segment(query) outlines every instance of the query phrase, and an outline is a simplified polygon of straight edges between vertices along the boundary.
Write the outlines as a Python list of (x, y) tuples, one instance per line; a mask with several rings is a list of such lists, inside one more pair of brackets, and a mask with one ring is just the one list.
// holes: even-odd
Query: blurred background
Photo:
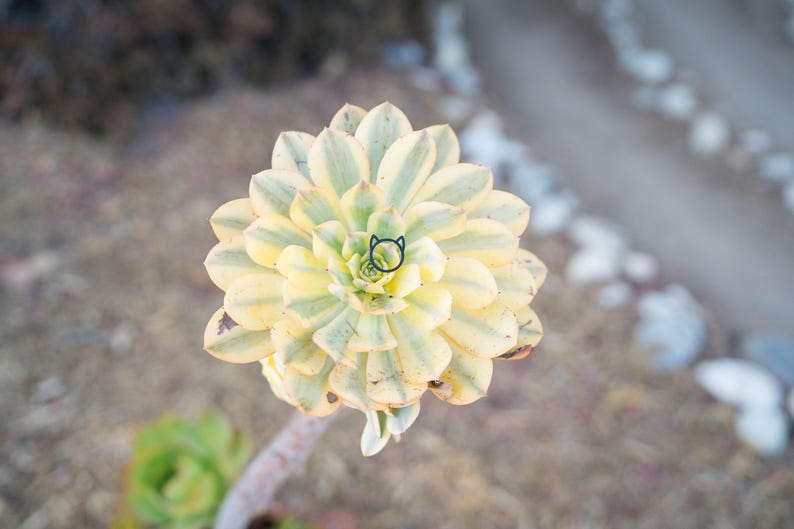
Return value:
[(257, 367), (223, 364), (200, 350), (204, 324), (223, 299), (201, 266), (214, 241), (207, 219), (219, 204), (246, 194), (250, 175), (268, 167), (273, 143), (280, 130), (318, 132), (345, 101), (370, 108), (387, 99), (405, 111), (416, 128), (449, 122), (459, 134), (465, 159), (493, 167), (496, 185), (521, 195), (534, 209), (523, 244), (547, 262), (551, 276), (534, 302), (547, 336), (528, 360), (496, 367), (488, 398), (459, 409), (426, 397), (421, 417), (400, 442), (372, 459), (361, 458), (357, 439), (364, 417), (350, 411), (335, 423), (316, 451), (305, 474), (290, 481), (278, 498), (283, 509), (337, 528), (535, 528), (794, 527), (794, 449), (790, 448), (794, 377), (794, 2), (787, 0), (514, 0), (444, 2), (428, 0), (236, 0), (0, 0), (0, 526), (25, 528), (105, 527), (119, 507), (124, 473), (135, 431), (167, 410), (191, 417), (213, 409), (263, 446), (292, 412), (272, 396)]

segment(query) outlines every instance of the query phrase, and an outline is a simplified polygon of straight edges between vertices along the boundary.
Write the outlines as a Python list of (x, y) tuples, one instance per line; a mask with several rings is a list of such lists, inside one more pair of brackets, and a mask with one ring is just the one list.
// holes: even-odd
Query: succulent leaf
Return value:
[(346, 192), (341, 199), (341, 208), (347, 224), (352, 231), (366, 231), (368, 220), (371, 214), (386, 207), (386, 198), (384, 192), (379, 188), (372, 184), (367, 180), (362, 180)]
[(247, 363), (259, 360), (273, 353), (274, 349), (270, 337), (270, 330), (250, 330), (243, 327), (233, 320), (223, 307), (215, 312), (206, 327), (204, 337), (204, 349), (212, 355), (222, 360), (233, 363)]
[(395, 141), (385, 153), (377, 173), (376, 180), (376, 185), (384, 191), (387, 203), (393, 205), (398, 212), (403, 212), (412, 199), (425, 183), (435, 162), (436, 154), (436, 148), (432, 139), (426, 131), (418, 131), (406, 135)]
[(210, 219), (210, 223), (215, 234), (218, 240), (222, 240), (229, 239), (238, 235), (242, 234), (243, 230), (255, 220), (256, 216), (254, 212), (249, 198), (242, 198), (227, 202), (218, 208), (213, 214)]
[(257, 331), (269, 329), (283, 315), (285, 310), (282, 297), (282, 276), (274, 271), (260, 272), (239, 277), (230, 283), (224, 298), (224, 308), (229, 317), (244, 329)]
[(490, 219), (474, 219), (468, 221), (465, 230), (457, 236), (438, 242), (439, 248), (449, 257), (472, 257), (479, 260), (488, 267), (498, 267), (512, 262), (518, 249), (519, 239), (500, 222)]
[(410, 206), (405, 213), (406, 227), (406, 239), (412, 241), (429, 236), (432, 240), (439, 241), (453, 237), (464, 231), (466, 224), (467, 215), (464, 209), (439, 202), (423, 202)]
[(342, 195), (361, 180), (369, 177), (369, 161), (362, 145), (350, 134), (327, 127), (315, 140), (308, 153), (309, 171), (315, 185), (322, 188), (333, 190), (337, 197)]
[(243, 233), (244, 241), (244, 250), (249, 255), (250, 259), (262, 266), (275, 268), (277, 260), (284, 248), (291, 245), (299, 245), (311, 249), (311, 239), (308, 233), (303, 230), (288, 218), (277, 214), (266, 214), (252, 223)]
[(281, 215), (288, 215), (290, 207), (298, 191), (311, 187), (311, 183), (298, 172), (280, 169), (269, 169), (256, 174), (252, 177), (249, 188), (249, 195), (254, 212), (259, 216), (274, 213)]
[(254, 273), (260, 273), (267, 270), (255, 262), (247, 251), (243, 235), (239, 235), (219, 242), (211, 249), (206, 258), (204, 264), (210, 278), (224, 292), (235, 279), (243, 275)]
[(289, 215), (292, 221), (306, 232), (310, 233), (314, 227), (327, 221), (338, 221), (341, 217), (341, 211), (338, 197), (331, 189), (319, 187), (312, 187), (298, 193), (290, 208)]
[(483, 218), (497, 220), (506, 226), (514, 235), (519, 236), (524, 232), (529, 221), (530, 213), (530, 207), (521, 199), (513, 194), (498, 190), (492, 190), (487, 197), (477, 208), (472, 210), (469, 214), (469, 218)]
[(355, 137), (363, 146), (369, 159), (370, 175), (370, 182), (374, 183), (382, 160), (387, 149), (399, 138), (413, 131), (410, 122), (403, 112), (390, 103), (386, 102), (373, 108), (363, 117), (356, 130)]
[(316, 138), (308, 133), (297, 131), (287, 131), (280, 134), (275, 143), (271, 159), (271, 167), (274, 169), (282, 169), (297, 172), (303, 175), (305, 178), (310, 179), (308, 167), (308, 152), (310, 147)]
[(347, 132), (349, 134), (354, 134), (356, 131), (361, 121), (367, 113), (366, 110), (358, 106), (347, 103), (332, 117), (329, 127)]
[(452, 350), (452, 356), (449, 364), (436, 383), (431, 383), (430, 388), (439, 398), (451, 404), (462, 405), (469, 404), (485, 396), (493, 374), (493, 364), (491, 360), (472, 355), (456, 343), (450, 341), (450, 346)]
[(426, 183), (415, 196), (413, 202), (438, 201), (469, 210), (475, 208), (485, 201), (493, 186), (493, 177), (490, 170), (484, 166), (466, 163), (446, 166), (434, 173), (427, 179)]
[(498, 303), (494, 303), (482, 309), (470, 310), (458, 308), (453, 305), (450, 320), (440, 327), (450, 341), (456, 342), (471, 354), (483, 358), (492, 358), (500, 355), (516, 345), (518, 338), (518, 324), (515, 314), (506, 307)]
[(460, 147), (458, 139), (452, 128), (447, 124), (441, 124), (432, 126), (425, 129), (434, 141), (437, 148), (437, 154), (435, 163), (431, 172), (435, 172), (443, 167), (459, 163), (460, 157)]
[(315, 416), (327, 416), (337, 409), (342, 403), (341, 399), (333, 392), (328, 382), (328, 375), (335, 365), (334, 359), (326, 357), (326, 362), (320, 372), (315, 375), (304, 375), (291, 368), (286, 368), (284, 374), (284, 386), (287, 392), (292, 398), (296, 406), (305, 414)]
[(490, 269), (498, 288), (499, 293), (496, 299), (514, 312), (518, 311), (523, 307), (527, 307), (533, 299), (536, 292), (534, 277), (527, 267), (523, 266), (517, 262)]
[(452, 305), (467, 309), (480, 309), (492, 303), (498, 294), (497, 284), (491, 271), (478, 260), (467, 257), (452, 257), (447, 262), (444, 274), (437, 286), (449, 292), (452, 297)]

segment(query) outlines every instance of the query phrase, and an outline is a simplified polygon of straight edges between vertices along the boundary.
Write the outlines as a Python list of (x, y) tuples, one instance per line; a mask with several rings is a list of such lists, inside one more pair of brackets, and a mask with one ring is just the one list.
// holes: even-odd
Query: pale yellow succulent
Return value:
[(403, 432), (417, 416), (419, 399), (429, 389), (445, 402), (467, 405), (485, 395), (492, 376), (492, 358), (523, 358), (540, 340), (543, 328), (529, 304), (547, 275), (544, 265), (531, 253), (517, 246), (529, 219), (529, 206), (514, 194), (492, 189), (493, 179), (488, 167), (459, 162), (458, 138), (447, 124), (414, 131), (405, 114), (387, 102), (369, 111), (346, 104), (317, 137), (304, 132), (283, 132), (275, 143), (271, 169), (253, 175), (248, 197), (227, 202), (214, 213), (210, 222), (220, 242), (210, 251), (205, 264), (212, 281), (225, 292), (224, 305), (211, 318), (205, 332), (205, 349), (217, 358), (236, 363), (259, 361), (275, 395), (310, 415), (326, 416), (343, 404), (369, 413), (361, 450), (368, 454), (379, 451), (391, 435)]

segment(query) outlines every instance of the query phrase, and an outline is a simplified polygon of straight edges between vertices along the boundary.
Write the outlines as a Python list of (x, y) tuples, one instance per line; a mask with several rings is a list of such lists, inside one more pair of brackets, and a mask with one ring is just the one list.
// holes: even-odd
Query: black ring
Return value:
[[(401, 267), (404, 261), (405, 245), (405, 241), (404, 236), (401, 236), (396, 239), (387, 238), (379, 239), (374, 233), (370, 239), (370, 248), (369, 261), (373, 268), (383, 273), (390, 273), (395, 271)], [(388, 269), (382, 268), (375, 263), (373, 256), (374, 249), (379, 245), (386, 242), (391, 242), (395, 244), (399, 250), (400, 255), (400, 259), (398, 263), (395, 267)]]

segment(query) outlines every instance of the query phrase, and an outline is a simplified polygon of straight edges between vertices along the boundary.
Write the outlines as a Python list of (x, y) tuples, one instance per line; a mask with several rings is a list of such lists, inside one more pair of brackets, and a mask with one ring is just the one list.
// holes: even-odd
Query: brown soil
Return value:
[[(268, 166), (271, 146), (280, 129), (318, 131), (345, 100), (366, 106), (388, 99), (404, 109), (418, 127), (436, 123), (438, 95), (411, 87), (402, 76), (378, 70), (360, 72), (341, 81), (313, 81), (264, 93), (233, 90), (150, 121), (136, 141), (119, 150), (85, 138), (39, 129), (0, 125), (0, 264), (3, 317), (0, 329), (0, 515), (6, 527), (41, 528), (103, 527), (118, 504), (122, 471), (135, 430), (168, 409), (192, 417), (208, 409), (222, 411), (258, 444), (265, 444), (292, 411), (272, 396), (256, 365), (235, 366), (215, 360), (201, 350), (202, 328), (223, 297), (206, 276), (201, 262), (214, 240), (206, 220), (218, 204), (246, 193), (249, 175)], [(403, 438), (372, 459), (362, 459), (357, 445), (364, 417), (350, 410), (334, 424), (313, 457), (306, 473), (290, 481), (279, 497), (287, 510), (313, 519), (338, 508), (352, 512), (361, 528), (543, 528), (784, 527), (794, 519), (794, 466), (791, 458), (764, 461), (739, 444), (732, 431), (732, 410), (707, 398), (687, 373), (665, 375), (649, 372), (645, 353), (631, 345), (633, 314), (628, 310), (603, 310), (594, 305), (588, 292), (571, 288), (554, 272), (535, 302), (548, 333), (541, 345), (526, 361), (498, 363), (488, 399), (457, 409), (428, 396), (419, 420)], [(570, 249), (557, 239), (526, 240), (524, 244), (544, 258), (552, 271), (560, 270)], [(719, 353), (726, 337), (715, 327), (711, 351)]]

